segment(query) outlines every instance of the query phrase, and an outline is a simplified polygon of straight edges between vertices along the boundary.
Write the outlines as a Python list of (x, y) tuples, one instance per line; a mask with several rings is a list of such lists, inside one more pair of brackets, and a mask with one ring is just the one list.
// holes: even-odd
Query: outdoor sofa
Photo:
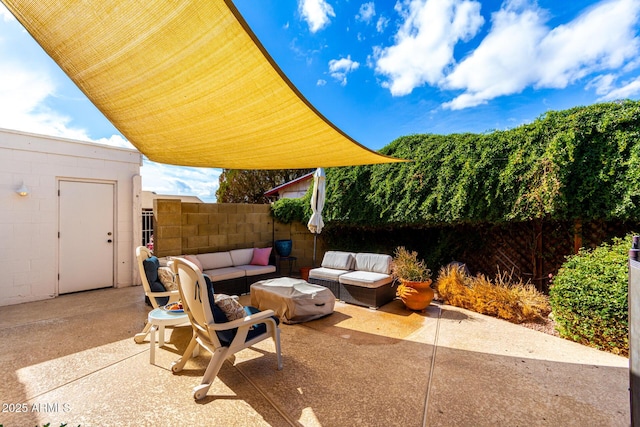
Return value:
[[(190, 261), (209, 277), (217, 294), (240, 295), (249, 293), (250, 285), (258, 281), (278, 277), (275, 264), (275, 259), (271, 254), (271, 248), (248, 248), (221, 252), (206, 253), (194, 255), (185, 255), (179, 256)], [(140, 272), (145, 275), (150, 292), (163, 292), (162, 296), (156, 298), (158, 305), (164, 305), (169, 300), (167, 291), (174, 290), (177, 294), (177, 285), (173, 282), (174, 278), (167, 266), (173, 257), (155, 258), (147, 248), (140, 247), (137, 254)]]
[(320, 267), (311, 269), (309, 273), (309, 283), (325, 286), (333, 292), (338, 300), (375, 309), (395, 299), (395, 290), (392, 286), (391, 265), (392, 257), (385, 254), (342, 252), (338, 251), (327, 251), (324, 256)]
[(250, 285), (258, 281), (278, 277), (275, 261), (275, 257), (272, 256), (272, 247), (267, 248), (250, 248), (182, 256), (197, 266), (211, 280), (215, 293), (219, 294), (236, 295), (248, 294), (250, 290)]

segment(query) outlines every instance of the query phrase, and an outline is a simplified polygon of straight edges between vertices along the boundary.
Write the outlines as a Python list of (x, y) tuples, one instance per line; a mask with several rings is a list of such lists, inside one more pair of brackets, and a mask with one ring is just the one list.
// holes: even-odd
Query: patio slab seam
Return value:
[(26, 396), (25, 403), (32, 400), (39, 398), (47, 394), (72, 384), (81, 380), (87, 378), (107, 369), (117, 365), (129, 359), (136, 357), (142, 353), (149, 352), (149, 347), (136, 353), (131, 354), (114, 362), (104, 365), (90, 372), (85, 373), (70, 380), (38, 393), (32, 396)]
[(438, 304), (435, 305), (438, 307), (438, 315), (436, 323), (436, 328), (434, 336), (432, 355), (431, 362), (429, 370), (429, 375), (424, 405), (423, 418), (423, 427), (428, 426), (428, 419), (429, 399), (431, 391), (432, 383), (432, 377), (433, 379), (436, 363), (436, 359), (438, 347), (438, 342), (442, 312), (442, 307)]
[(255, 382), (237, 365), (232, 366), (243, 376), (245, 380), (255, 388), (262, 396), (283, 418), (290, 426), (294, 427), (298, 427), (300, 424), (294, 420), (292, 418), (289, 413), (270, 397), (269, 394), (262, 390), (262, 388)]

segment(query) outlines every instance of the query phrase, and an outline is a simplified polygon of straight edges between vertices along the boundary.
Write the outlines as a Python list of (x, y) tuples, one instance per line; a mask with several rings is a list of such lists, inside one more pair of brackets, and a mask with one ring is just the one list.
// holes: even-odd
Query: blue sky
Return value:
[[(529, 0), (485, 1), (455, 0), (410, 0), (388, 1), (324, 0), (235, 0), (237, 6), (263, 45), (302, 94), (327, 118), (360, 143), (372, 149), (380, 149), (399, 136), (418, 133), (486, 132), (496, 129), (506, 129), (530, 122), (548, 110), (558, 110), (610, 100), (640, 97), (640, 0), (575, 1)], [(49, 58), (2, 5), (0, 8), (0, 127), (119, 146), (131, 146)], [(160, 193), (196, 195), (207, 201), (214, 201), (220, 170), (174, 167), (146, 161), (142, 169), (143, 189)]]

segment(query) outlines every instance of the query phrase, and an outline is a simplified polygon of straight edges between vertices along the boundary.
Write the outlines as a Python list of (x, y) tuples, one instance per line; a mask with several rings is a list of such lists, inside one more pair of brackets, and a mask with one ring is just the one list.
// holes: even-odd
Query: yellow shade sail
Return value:
[(291, 169), (386, 163), (400, 160), (381, 155), (359, 144), (327, 120), (300, 94), (267, 53), (230, 0), (2, 0), (32, 36), (98, 108), (130, 142), (152, 161), (177, 165), (245, 169)]

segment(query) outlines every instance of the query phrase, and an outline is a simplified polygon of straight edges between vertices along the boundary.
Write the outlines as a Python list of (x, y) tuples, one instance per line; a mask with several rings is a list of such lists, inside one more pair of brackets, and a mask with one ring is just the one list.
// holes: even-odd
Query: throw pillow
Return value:
[(203, 271), (203, 269), (202, 265), (198, 259), (197, 256), (193, 255), (185, 255), (184, 258), (189, 261), (193, 263), (200, 271)]
[(161, 282), (168, 291), (177, 290), (178, 286), (175, 281), (175, 277), (173, 273), (169, 267), (160, 267), (158, 270), (158, 276)]
[(243, 306), (234, 298), (228, 295), (224, 294), (214, 294), (215, 303), (225, 314), (228, 320), (231, 321), (243, 318), (246, 316), (246, 313)]
[(268, 265), (271, 252), (272, 248), (268, 247), (269, 248), (254, 248), (253, 253), (253, 257), (250, 263), (251, 265), (255, 265), (264, 266)]

